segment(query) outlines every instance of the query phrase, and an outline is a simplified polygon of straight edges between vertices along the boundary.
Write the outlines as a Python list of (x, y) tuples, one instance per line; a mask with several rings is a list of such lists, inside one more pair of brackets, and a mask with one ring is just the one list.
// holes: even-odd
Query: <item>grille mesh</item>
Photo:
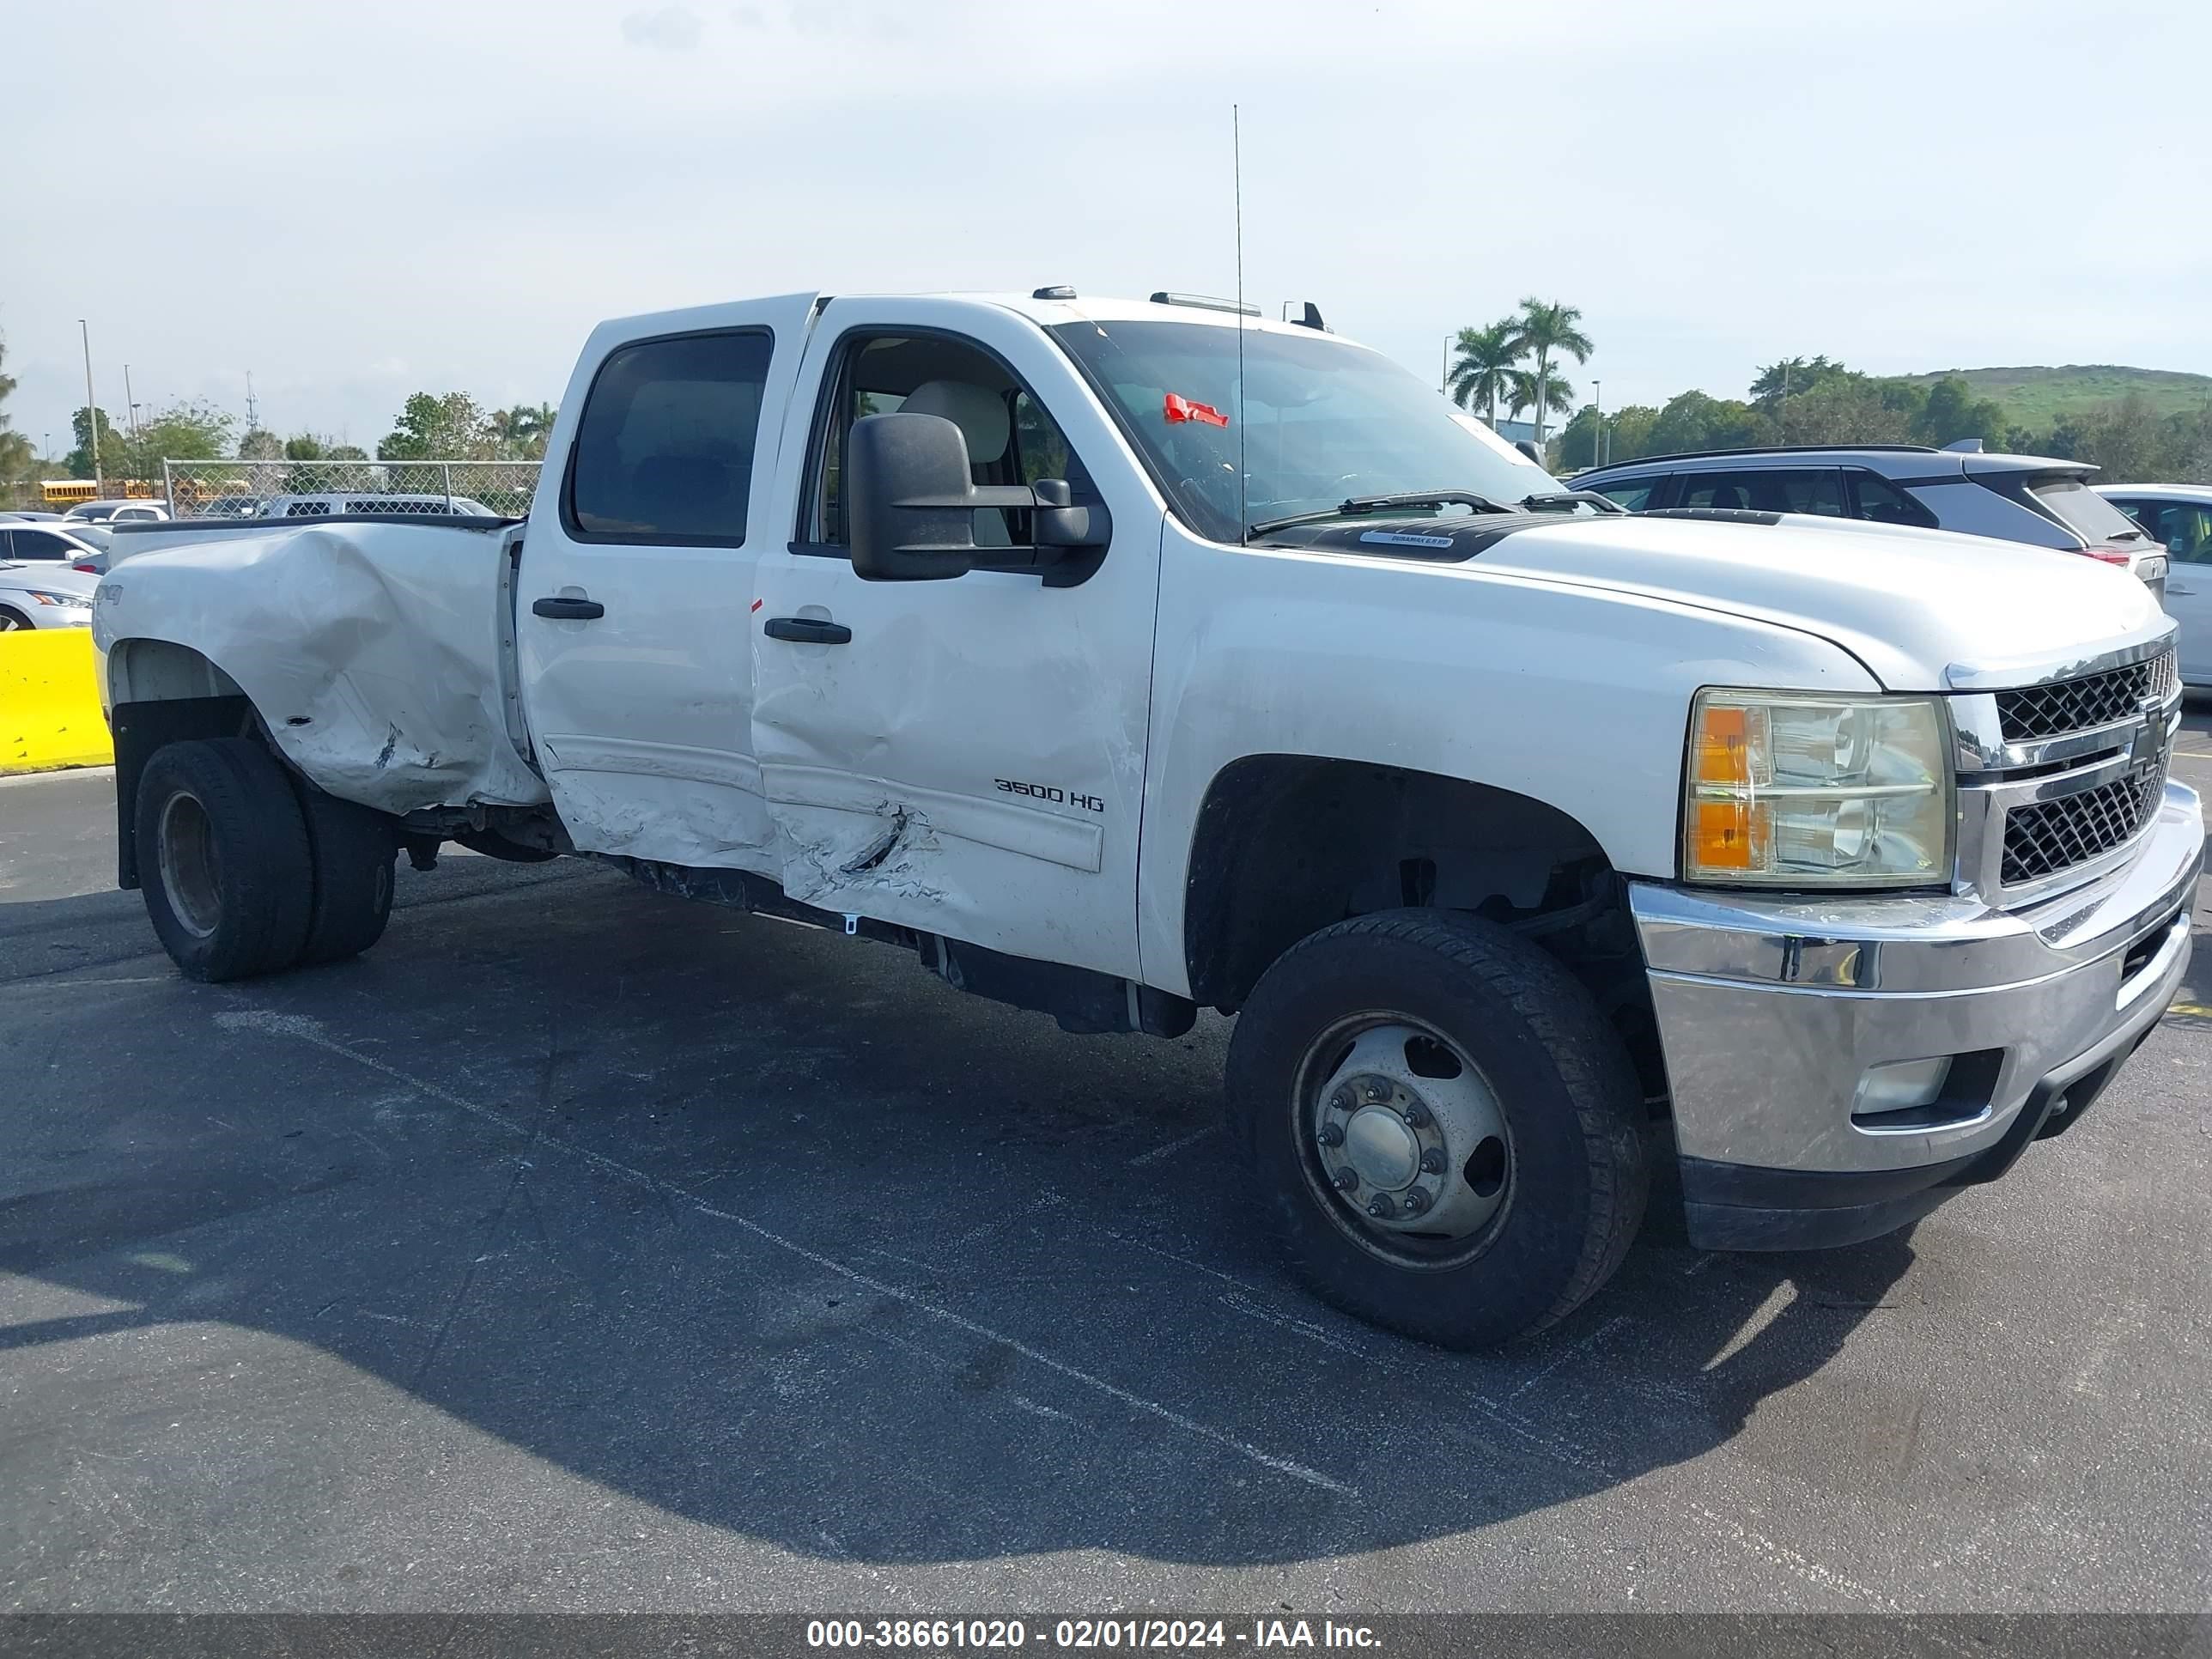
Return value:
[(2116, 670), (2017, 690), (1998, 692), (1996, 696), (2002, 738), (2008, 742), (2021, 742), (2061, 735), (2120, 720), (2139, 711), (2146, 701), (2162, 703), (2172, 696), (2175, 682), (2174, 653), (2170, 650), (2155, 658)]
[(2011, 810), (2006, 814), (2001, 879), (2006, 886), (2014, 885), (2062, 871), (2122, 845), (2135, 835), (2163, 793), (2165, 767), (2161, 763), (2143, 766), (2099, 787), (2051, 801)]

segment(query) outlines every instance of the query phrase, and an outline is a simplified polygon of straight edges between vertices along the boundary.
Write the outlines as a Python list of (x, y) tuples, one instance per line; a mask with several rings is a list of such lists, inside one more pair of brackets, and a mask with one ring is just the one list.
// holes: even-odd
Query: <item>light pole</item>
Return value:
[(1605, 428), (1602, 410), (1601, 380), (1593, 378), (1595, 430), (1593, 434), (1593, 465), (1601, 466), (1604, 465), (1602, 447)]
[(88, 341), (88, 330), (85, 319), (80, 319), (81, 336), (82, 341), (88, 402), (87, 406), (88, 441), (94, 465), (95, 496), (104, 495), (104, 483), (101, 469), (99, 440), (99, 413), (94, 396)]
[(126, 391), (126, 404), (131, 435), (135, 443), (138, 434), (137, 414), (137, 405), (131, 387), (130, 367), (126, 362), (124, 367)]

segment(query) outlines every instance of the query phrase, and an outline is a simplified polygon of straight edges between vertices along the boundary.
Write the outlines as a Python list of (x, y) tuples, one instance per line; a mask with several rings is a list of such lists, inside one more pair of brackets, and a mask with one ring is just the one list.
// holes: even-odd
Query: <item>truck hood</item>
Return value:
[(2080, 556), (1989, 538), (1785, 514), (1776, 522), (1738, 522), (1629, 515), (1544, 521), (1498, 539), (1474, 562), (1480, 570), (1618, 590), (1766, 620), (1830, 640), (1857, 658), (1887, 690), (1942, 691), (1961, 683), (1967, 668), (1985, 685), (1991, 672), (2016, 672), (2023, 681), (2172, 628), (2151, 592), (2130, 573)]

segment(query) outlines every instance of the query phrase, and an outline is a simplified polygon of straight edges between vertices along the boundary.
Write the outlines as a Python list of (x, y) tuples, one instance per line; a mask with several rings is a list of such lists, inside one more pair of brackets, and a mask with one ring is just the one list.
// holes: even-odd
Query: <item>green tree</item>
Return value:
[(538, 405), (518, 405), (507, 410), (495, 410), (484, 418), (483, 428), (494, 447), (495, 459), (531, 460), (542, 459), (558, 410), (552, 404), (541, 403)]
[(1510, 377), (1508, 403), (1511, 417), (1517, 419), (1526, 411), (1536, 409), (1540, 398), (1543, 406), (1538, 416), (1538, 432), (1542, 430), (1542, 416), (1546, 414), (1565, 414), (1575, 407), (1572, 384), (1557, 377), (1546, 380), (1531, 370), (1514, 370)]
[(1613, 461), (1632, 459), (1650, 452), (1645, 447), (1661, 411), (1650, 406), (1627, 405), (1602, 417), (1603, 447), (1600, 447), (1600, 425), (1596, 410), (1586, 404), (1560, 431), (1556, 440), (1559, 464), (1564, 469), (1577, 470)]
[(486, 420), (469, 395), (455, 391), (441, 396), (419, 392), (408, 398), (392, 431), (377, 447), (377, 458), (387, 460), (429, 460), (487, 459), (494, 441), (488, 434)]
[(1770, 414), (1789, 396), (1809, 391), (1826, 379), (1849, 373), (1843, 364), (1821, 355), (1812, 357), (1793, 356), (1761, 368), (1748, 390), (1752, 406)]
[(179, 403), (161, 407), (143, 422), (137, 434), (121, 438), (111, 474), (156, 482), (163, 477), (162, 462), (221, 459), (228, 453), (233, 417), (204, 403)]
[(1690, 390), (1671, 399), (1659, 412), (1650, 430), (1644, 454), (1665, 454), (1705, 449), (1735, 447), (1773, 441), (1773, 425), (1747, 403), (1730, 399), (1717, 399), (1700, 392)]
[[(86, 479), (125, 476), (116, 471), (114, 462), (122, 457), (122, 444), (103, 409), (94, 408), (89, 413), (82, 406), (73, 412), (71, 424), (76, 446), (64, 462), (67, 477)], [(94, 433), (98, 434), (97, 466), (94, 449)]]
[(2124, 398), (2075, 419), (2070, 458), (2098, 465), (2104, 483), (2166, 483), (2179, 460), (2171, 451), (2168, 433), (2146, 398), (2133, 392)]
[(247, 432), (239, 441), (237, 456), (239, 459), (262, 461), (281, 459), (284, 457), (283, 443), (274, 434), (257, 428)]
[(1794, 392), (1777, 405), (1774, 416), (1778, 430), (1791, 444), (1830, 445), (1905, 442), (1910, 435), (1910, 417), (1886, 404), (1878, 386), (1863, 376), (1847, 374), (1828, 377), (1804, 393)]
[(330, 448), (323, 459), (333, 461), (364, 461), (369, 459), (367, 452), (359, 447), (347, 444), (340, 444)]
[(1454, 356), (1448, 376), (1449, 393), (1461, 407), (1473, 410), (1480, 407), (1494, 429), (1498, 403), (1510, 394), (1512, 372), (1522, 354), (1514, 339), (1515, 322), (1507, 319), (1485, 328), (1462, 327), (1456, 337)]
[(1652, 453), (1651, 436), (1662, 410), (1649, 405), (1626, 405), (1607, 418), (1601, 454), (1604, 463), (1640, 457)]
[(1512, 320), (1512, 341), (1519, 355), (1534, 357), (1533, 381), (1527, 403), (1515, 405), (1535, 410), (1535, 441), (1540, 449), (1545, 442), (1545, 415), (1572, 407), (1571, 390), (1562, 400), (1554, 399), (1550, 390), (1553, 355), (1571, 356), (1577, 363), (1586, 362), (1594, 349), (1592, 341), (1581, 331), (1582, 312), (1562, 302), (1546, 302), (1531, 296), (1523, 298), (1521, 310)]
[(283, 446), (283, 459), (294, 461), (310, 461), (326, 459), (326, 449), (323, 440), (315, 434), (301, 433), (285, 440)]
[(2002, 442), (2008, 428), (2002, 409), (1995, 400), (1974, 398), (1971, 385), (1957, 375), (1947, 375), (1926, 389), (1925, 399), (1910, 423), (1909, 434), (1914, 440), (1939, 447), (1966, 439), (1978, 438), (1993, 448)]

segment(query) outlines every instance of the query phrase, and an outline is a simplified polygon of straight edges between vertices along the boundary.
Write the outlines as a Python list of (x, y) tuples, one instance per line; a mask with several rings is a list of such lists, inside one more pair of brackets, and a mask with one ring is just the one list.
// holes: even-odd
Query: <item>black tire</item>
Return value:
[(298, 965), (309, 966), (350, 958), (374, 945), (386, 929), (393, 898), (398, 836), (389, 820), (365, 807), (333, 797), (302, 779), (292, 780), (306, 826), (313, 863), (313, 894), (307, 936), (295, 959)]
[(33, 625), (27, 617), (9, 607), (0, 606), (0, 632), (29, 630)]
[[(1642, 1220), (1649, 1185), (1641, 1096), (1626, 1050), (1582, 986), (1553, 958), (1504, 928), (1454, 912), (1400, 909), (1323, 928), (1291, 948), (1265, 973), (1239, 1017), (1227, 1065), (1231, 1115), (1242, 1132), (1263, 1200), (1293, 1270), (1322, 1298), (1364, 1320), (1449, 1347), (1479, 1349), (1533, 1334), (1559, 1322), (1596, 1291), (1620, 1264)], [(1380, 1231), (1329, 1187), (1322, 1145), (1312, 1130), (1316, 1097), (1355, 1022), (1372, 1015), (1428, 1030), (1473, 1066), (1502, 1118), (1510, 1153), (1498, 1209), (1473, 1234), (1443, 1244)]]
[(141, 775), (134, 807), (143, 894), (149, 917), (163, 946), (186, 977), (214, 983), (250, 977), (291, 966), (307, 938), (313, 898), (312, 862), (307, 830), (287, 775), (264, 748), (246, 738), (178, 742), (155, 750)]

